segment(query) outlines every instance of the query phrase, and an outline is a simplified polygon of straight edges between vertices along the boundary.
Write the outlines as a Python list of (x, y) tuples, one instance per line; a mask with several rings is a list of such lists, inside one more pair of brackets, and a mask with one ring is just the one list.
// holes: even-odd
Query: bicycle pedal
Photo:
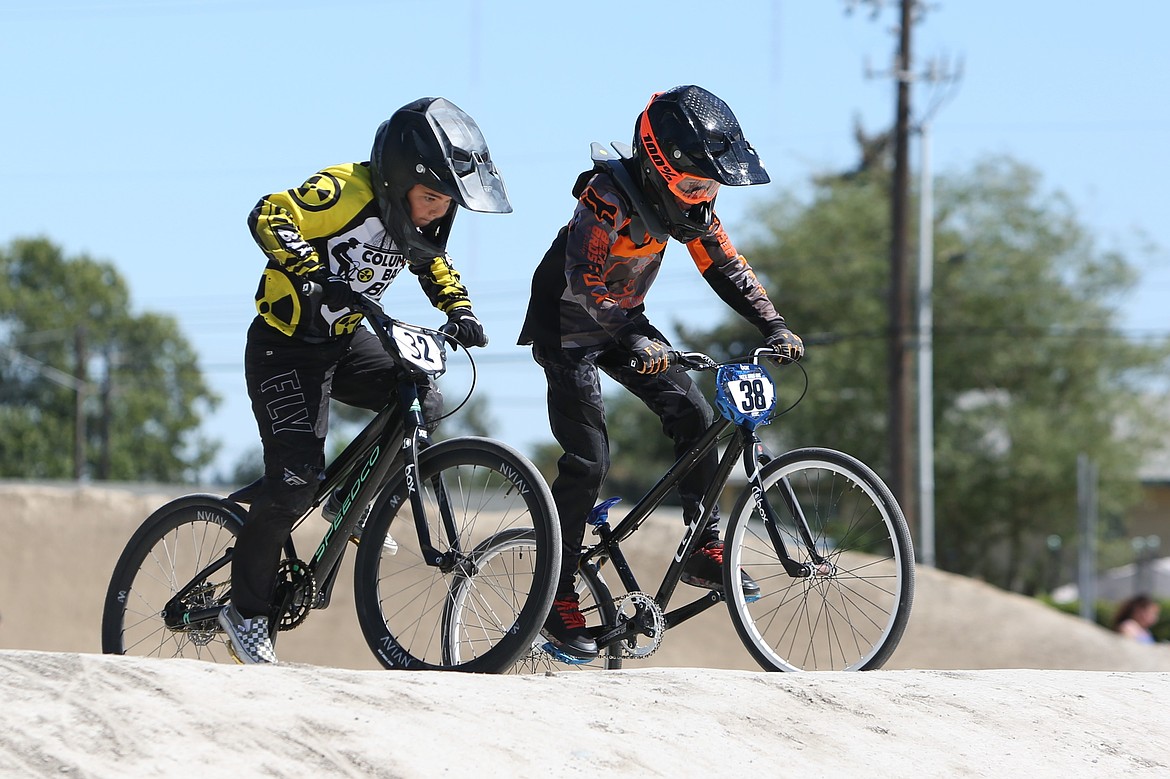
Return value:
[[(382, 545), (382, 554), (385, 556), (393, 556), (397, 554), (399, 546), (396, 540), (388, 532)], [(363, 528), (360, 527), (350, 536), (349, 541), (356, 546), (360, 546), (362, 533)]]
[(592, 660), (584, 658), (579, 658), (565, 653), (550, 642), (547, 642), (542, 645), (541, 649), (548, 654), (555, 660), (562, 663), (573, 665), (581, 665), (588, 664)]

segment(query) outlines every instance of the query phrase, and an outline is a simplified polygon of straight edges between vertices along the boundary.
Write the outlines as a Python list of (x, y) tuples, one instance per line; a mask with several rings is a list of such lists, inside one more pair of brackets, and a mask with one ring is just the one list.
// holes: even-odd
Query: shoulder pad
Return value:
[(649, 207), (641, 190), (634, 180), (624, 162), (633, 159), (633, 148), (627, 144), (619, 142), (612, 142), (613, 153), (599, 143), (593, 142), (591, 146), (591, 157), (594, 162), (594, 170), (607, 172), (631, 206), (630, 227), (631, 236), (647, 234), (653, 239), (665, 242), (670, 235), (654, 211)]

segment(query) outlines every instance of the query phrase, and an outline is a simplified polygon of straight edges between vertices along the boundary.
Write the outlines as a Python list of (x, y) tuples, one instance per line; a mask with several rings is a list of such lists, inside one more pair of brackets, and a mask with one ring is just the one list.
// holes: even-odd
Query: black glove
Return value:
[(448, 312), (448, 322), (457, 328), (453, 336), (464, 348), (476, 347), (485, 347), (488, 343), (488, 339), (480, 322), (470, 307), (460, 307)]
[(801, 338), (791, 331), (784, 323), (780, 322), (772, 327), (771, 331), (766, 338), (766, 343), (771, 347), (782, 357), (792, 361), (799, 361), (804, 356), (804, 346)]
[(663, 371), (670, 367), (668, 346), (659, 340), (635, 333), (623, 338), (621, 343), (634, 354), (630, 366), (642, 374), (655, 374)]
[(309, 281), (316, 285), (318, 289), (309, 291), (310, 298), (335, 310), (352, 309), (358, 300), (359, 293), (354, 290), (345, 279), (335, 275), (322, 272), (311, 274)]

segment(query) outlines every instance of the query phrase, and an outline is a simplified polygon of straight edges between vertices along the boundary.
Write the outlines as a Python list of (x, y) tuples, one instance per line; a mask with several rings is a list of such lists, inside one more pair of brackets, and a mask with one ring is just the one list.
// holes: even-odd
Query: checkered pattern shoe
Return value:
[(218, 622), (225, 631), (229, 639), (228, 648), (233, 657), (241, 664), (259, 664), (276, 663), (277, 660), (269, 634), (267, 617), (259, 616), (247, 619), (243, 618), (230, 602), (222, 608), (218, 616)]

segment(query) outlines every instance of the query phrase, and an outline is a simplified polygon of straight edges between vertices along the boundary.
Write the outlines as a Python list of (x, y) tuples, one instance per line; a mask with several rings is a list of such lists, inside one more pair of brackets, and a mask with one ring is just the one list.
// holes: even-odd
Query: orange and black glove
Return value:
[(640, 374), (655, 374), (666, 370), (670, 365), (667, 343), (639, 334), (632, 334), (622, 339), (622, 343), (633, 355), (630, 365)]
[(780, 321), (772, 326), (771, 330), (766, 337), (766, 343), (776, 351), (781, 357), (791, 361), (798, 361), (804, 356), (804, 346), (801, 338), (791, 331), (782, 319)]

